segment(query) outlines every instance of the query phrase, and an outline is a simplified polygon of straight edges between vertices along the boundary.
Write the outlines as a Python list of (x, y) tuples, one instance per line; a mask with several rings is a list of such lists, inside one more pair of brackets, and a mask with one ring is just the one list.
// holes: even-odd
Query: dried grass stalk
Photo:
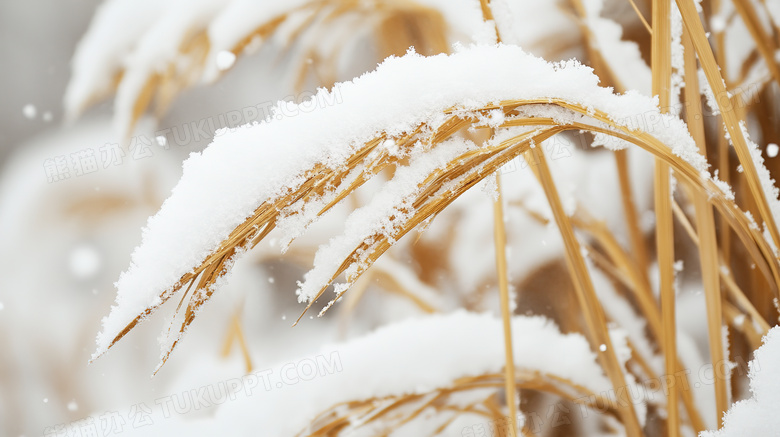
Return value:
[[(713, 210), (703, 195), (694, 195), (699, 244), (698, 245), (702, 276), (702, 281), (706, 295), (710, 356), (713, 364), (723, 362), (724, 356), (722, 333), (722, 301), (719, 277), (720, 268)], [(702, 115), (701, 99), (699, 93), (698, 78), (696, 58), (687, 30), (683, 30), (682, 40), (684, 51), (685, 73), (685, 95), (688, 111), (686, 115), (689, 129), (702, 154), (706, 154), (704, 130)], [(721, 423), (723, 415), (728, 407), (728, 391), (726, 386), (727, 380), (719, 377), (715, 379), (716, 410), (717, 423)]]
[[(678, 358), (677, 354), (674, 273), (674, 239), (671, 205), (670, 168), (663, 160), (656, 158), (655, 167), (654, 192), (656, 224), (656, 240), (658, 263), (660, 274), (660, 290), (665, 368), (665, 373), (669, 375), (676, 374)], [(652, 93), (658, 96), (661, 111), (666, 112), (670, 106), (671, 90), (671, 3), (667, 0), (652, 0)], [(679, 405), (678, 390), (667, 390), (667, 432), (670, 437), (678, 437), (680, 432)]]

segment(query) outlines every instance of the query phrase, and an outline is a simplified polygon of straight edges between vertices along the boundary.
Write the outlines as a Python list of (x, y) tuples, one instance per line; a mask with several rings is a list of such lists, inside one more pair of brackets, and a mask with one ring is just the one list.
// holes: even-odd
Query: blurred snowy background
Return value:
[[(34, 0), (29, 2), (7, 1), (0, 3), (0, 54), (3, 60), (3, 67), (0, 71), (0, 93), (2, 100), (0, 107), (0, 158), (4, 159), (25, 140), (46, 131), (56, 129), (63, 116), (62, 98), (69, 78), (69, 66), (76, 44), (83, 34), (98, 4), (99, 0)], [(26, 115), (24, 109), (28, 104), (34, 107), (37, 114), (32, 117)]]

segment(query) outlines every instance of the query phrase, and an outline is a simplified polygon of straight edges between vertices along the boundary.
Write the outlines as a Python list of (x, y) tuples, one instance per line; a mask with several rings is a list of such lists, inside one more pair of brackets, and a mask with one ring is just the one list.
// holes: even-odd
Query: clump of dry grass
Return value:
[[(328, 34), (337, 33), (340, 28), (351, 27), (357, 31), (366, 26), (373, 30), (377, 54), (382, 59), (392, 55), (403, 55), (410, 46), (415, 46), (418, 53), (428, 55), (449, 52), (447, 24), (439, 11), (411, 1), (372, 0), (367, 2), (356, 0), (312, 0), (302, 5), (291, 7), (255, 23), (255, 27), (226, 50), (238, 57), (255, 51), (284, 26), (288, 41), (282, 48), (282, 54), (295, 50), (297, 62), (294, 85), (300, 92), (311, 78), (323, 86), (332, 86), (339, 78), (337, 65), (347, 41), (342, 41), (329, 52), (318, 46)], [(164, 115), (180, 92), (214, 75), (221, 76), (229, 67), (209, 73), (209, 77), (204, 77), (205, 69), (215, 67), (207, 64), (215, 55), (208, 24), (193, 22), (176, 53), (167, 58), (164, 67), (146, 73), (143, 86), (129, 101), (120, 103), (130, 105), (125, 112), (131, 115), (129, 120), (119, 120), (125, 128), (125, 134), (130, 135), (139, 118), (153, 106), (153, 112), (158, 118)], [(90, 106), (117, 91), (128, 71), (120, 68), (114, 75), (113, 86), (106, 90), (95, 90), (87, 97), (76, 104), (69, 116), (73, 118)]]
[[(537, 161), (540, 181), (551, 204), (555, 218), (567, 248), (566, 257), (580, 304), (586, 319), (585, 331), (615, 387), (625, 386), (624, 371), (618, 363), (606, 330), (606, 318), (593, 289), (578, 240), (574, 236), (570, 218), (564, 213), (544, 157), (539, 148), (530, 147), (564, 131), (589, 131), (613, 136), (643, 148), (673, 168), (678, 179), (694, 193), (708, 199), (737, 234), (766, 274), (768, 284), (779, 284), (780, 268), (769, 244), (734, 203), (710, 179), (704, 179), (692, 165), (672, 154), (669, 148), (650, 135), (617, 125), (603, 113), (561, 100), (531, 100), (527, 101), (507, 101), (485, 107), (473, 113), (451, 110), (449, 119), (440, 126), (419, 126), (410, 132), (392, 138), (402, 151), (418, 141), (423, 141), (432, 147), (480, 120), (477, 114), (500, 108), (507, 120), (498, 128), (514, 126), (534, 126), (538, 128), (502, 142), (492, 147), (469, 152), (453, 160), (448, 166), (433, 174), (420, 186), (413, 213), (389, 236), (378, 234), (358, 246), (333, 274), (333, 281), (352, 265), (359, 262), (357, 273), (345, 279), (352, 284), (396, 241), (423, 222), (439, 213), (467, 190), (491, 175), (503, 165), (522, 154), (530, 152)], [(160, 296), (162, 302), (181, 293), (180, 308), (185, 307), (185, 318), (177, 330), (181, 335), (193, 321), (198, 309), (212, 296), (214, 283), (225, 268), (225, 264), (241, 248), (254, 246), (270, 233), (281, 213), (296, 202), (322, 197), (329, 188), (335, 190), (336, 198), (321, 210), (321, 215), (382, 170), (401, 164), (398, 157), (376, 149), (388, 136), (382, 135), (364, 144), (349, 158), (345, 167), (337, 170), (318, 168), (308, 173), (306, 182), (299, 188), (280, 197), (264, 201), (251, 217), (233, 231), (228, 239), (192, 272), (183, 276), (172, 290)], [(554, 106), (605, 123), (609, 129), (579, 122), (562, 125), (549, 118), (524, 116), (521, 110), (531, 106)], [(632, 408), (628, 406), (621, 411), (621, 420), (626, 425), (634, 424), (634, 432), (641, 433)], [(144, 317), (152, 313), (158, 307), (150, 307), (130, 324), (113, 340), (112, 345), (126, 334)], [(349, 172), (362, 166), (366, 169), (351, 183), (342, 183)], [(628, 281), (633, 288), (648, 293), (634, 272)], [(618, 260), (626, 266), (634, 266), (624, 253)], [(324, 313), (342, 294), (338, 294), (320, 313)], [(667, 333), (669, 323), (661, 323), (661, 334)], [(175, 341), (163, 357), (163, 363), (176, 345)], [(663, 320), (663, 315), (656, 314), (647, 320)], [(371, 251), (363, 258), (358, 255), (365, 250)], [(324, 288), (319, 291), (317, 299), (325, 292)], [(645, 310), (652, 312), (650, 303)], [(368, 163), (368, 156), (376, 156)], [(303, 312), (311, 307), (316, 297)]]
[[(712, 363), (727, 359), (722, 330), (723, 321), (741, 335), (750, 351), (759, 345), (761, 335), (777, 322), (777, 312), (771, 301), (780, 297), (780, 265), (773, 246), (780, 247), (780, 236), (749, 147), (740, 127), (749, 113), (769, 121), (777, 118), (759, 103), (737, 110), (736, 95), (716, 101), (722, 109), (716, 126), (705, 126), (697, 73), (701, 67), (715, 96), (724, 96), (745, 83), (748, 71), (762, 59), (771, 73), (760, 85), (766, 88), (780, 82), (780, 74), (772, 54), (778, 49), (778, 29), (773, 28), (773, 39), (760, 24), (752, 3), (734, 3), (755, 41), (756, 56), (749, 56), (737, 79), (721, 77), (725, 48), (722, 31), (714, 33), (714, 52), (692, 0), (676, 1), (684, 23), (682, 40), (685, 56), (685, 117), (690, 131), (702, 154), (717, 163), (722, 179), (731, 181), (730, 155), (733, 151), (744, 171), (733, 182), (741, 195), (734, 202), (720, 188), (653, 136), (618, 125), (607, 114), (561, 99), (503, 101), (468, 112), (451, 109), (441, 125), (422, 124), (400, 135), (381, 134), (357, 148), (341, 169), (316, 167), (305, 175), (306, 182), (281, 196), (261, 201), (254, 213), (194, 270), (180, 278), (176, 286), (161, 295), (161, 304), (173, 297), (180, 298), (179, 309), (184, 308), (184, 321), (175, 330), (181, 335), (193, 321), (198, 309), (213, 296), (213, 286), (237, 251), (255, 246), (273, 230), (283, 211), (335, 192), (335, 198), (318, 212), (321, 216), (372, 178), (401, 166), (417, 141), (433, 147), (473, 127), (489, 138), (493, 133), (477, 122), (491, 110), (500, 110), (506, 119), (497, 129), (524, 125), (533, 129), (498, 144), (462, 154), (421, 183), (410, 214), (390, 235), (376, 234), (355, 248), (332, 275), (331, 282), (355, 265), (358, 269), (345, 279), (352, 285), (400, 238), (439, 214), (467, 190), (493, 176), (501, 166), (520, 156), (536, 164), (533, 168), (553, 212), (553, 216), (565, 245), (564, 259), (584, 323), (581, 327), (615, 388), (626, 386), (626, 375), (658, 377), (634, 347), (632, 360), (640, 370), (623, 368), (616, 359), (607, 328), (609, 319), (595, 292), (582, 249), (583, 244), (596, 266), (619, 284), (647, 322), (650, 335), (665, 359), (665, 374), (677, 374), (683, 367), (676, 348), (674, 244), (689, 244), (697, 250), (701, 269), (701, 282), (706, 295), (709, 344)], [(624, 151), (614, 151), (630, 248), (623, 247), (609, 228), (591, 218), (584, 204), (573, 217), (565, 213), (544, 153), (533, 145), (565, 132), (604, 134), (645, 150), (655, 157), (654, 199), (656, 216), (655, 251), (660, 274), (660, 300), (654, 296), (649, 278), (652, 254), (639, 224)], [(362, 400), (329, 408), (311, 424), (310, 435), (336, 435), (357, 418), (364, 423), (383, 422), (389, 432), (432, 406), (441, 411), (461, 411), (447, 404), (447, 395), (460, 390), (504, 386), (508, 411), (516, 411), (514, 389), (544, 390), (573, 402), (583, 390), (549, 375), (515, 375), (508, 339), (506, 374), (475, 377), (426, 394)], [(347, 2), (329, 13), (384, 13), (377, 28), (385, 53), (403, 52), (410, 41), (430, 47), (430, 53), (445, 51), (444, 24), (434, 11), (382, 2), (363, 11), (360, 2)], [(640, 43), (651, 47), (653, 90), (663, 110), (670, 108), (671, 78), (671, 4), (667, 1), (653, 0), (651, 23), (645, 22), (640, 6), (631, 2), (648, 33)], [(689, 390), (668, 391), (666, 435), (679, 435), (684, 424), (697, 432), (706, 428)], [(510, 319), (502, 201), (494, 203), (497, 279), (505, 328)], [(591, 43), (585, 30), (585, 45), (592, 64), (602, 79), (620, 90), (609, 63)], [(526, 109), (553, 107), (590, 121), (561, 124), (550, 118), (528, 116)], [(620, 406), (612, 412), (632, 437), (644, 434), (632, 406)], [(715, 393), (718, 423), (731, 402), (728, 385), (739, 382), (716, 378)], [(493, 393), (481, 404), (466, 409), (494, 419), (503, 415)], [(281, 17), (260, 27), (233, 51), (238, 54), (255, 36), (268, 37), (285, 18)], [(112, 346), (159, 306), (147, 308), (112, 341)], [(771, 238), (767, 240), (744, 213), (751, 210), (763, 222)], [(378, 147), (391, 138), (402, 153), (391, 154)], [(705, 2), (705, 19), (718, 11), (718, 2)], [(153, 91), (138, 98), (139, 116)], [(343, 290), (320, 311), (320, 316), (344, 294)], [(672, 174), (681, 187), (673, 195), (670, 184)], [(306, 313), (325, 291), (323, 287), (302, 313)], [(489, 3), (482, 1), (485, 18), (491, 18)], [(730, 137), (733, 150), (722, 134), (721, 121)], [(586, 243), (575, 237), (575, 228), (588, 237)], [(163, 356), (163, 364), (177, 345), (175, 341)], [(693, 205), (694, 218), (687, 217), (686, 206)], [(582, 11), (579, 1), (572, 0), (573, 10)], [(755, 323), (735, 323), (742, 316)], [(347, 178), (353, 171), (360, 171), (359, 178)], [(401, 291), (415, 301), (413, 293)]]
[[(382, 435), (388, 435), (432, 409), (441, 419), (436, 432), (441, 432), (461, 414), (479, 415), (504, 435), (512, 434), (512, 427), (516, 420), (506, 416), (501, 407), (500, 390), (505, 387), (505, 374), (484, 374), (455, 380), (450, 387), (437, 389), (429, 392), (368, 399), (334, 405), (321, 413), (311, 421), (309, 428), (300, 432), (298, 436), (332, 436), (346, 430), (354, 431), (368, 428)], [(616, 418), (618, 414), (613, 404), (601, 394), (597, 394), (565, 378), (536, 371), (519, 371), (512, 385), (519, 391), (531, 391), (542, 394), (548, 394), (583, 409), (598, 410), (601, 415)], [(523, 436), (535, 436), (538, 431), (543, 431), (542, 426), (560, 426), (560, 424), (544, 424), (529, 420), (520, 428)], [(465, 394), (476, 397), (476, 401), (463, 405), (463, 401), (454, 398)], [(561, 423), (576, 420), (576, 414), (558, 419)], [(472, 431), (464, 430), (463, 435), (477, 435)], [(603, 424), (609, 429), (609, 421)]]

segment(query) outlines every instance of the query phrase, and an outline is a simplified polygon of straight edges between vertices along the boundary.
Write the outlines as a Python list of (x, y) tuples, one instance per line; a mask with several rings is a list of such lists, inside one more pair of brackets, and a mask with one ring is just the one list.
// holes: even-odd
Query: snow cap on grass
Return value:
[[(304, 174), (319, 165), (338, 169), (362, 144), (382, 134), (392, 137), (409, 132), (424, 123), (436, 128), (446, 119), (444, 111), (457, 106), (466, 112), (503, 100), (557, 98), (607, 113), (618, 124), (620, 119), (651, 133), (703, 172), (705, 163), (682, 122), (677, 118), (659, 113), (654, 100), (634, 92), (616, 96), (611, 89), (598, 87), (598, 79), (591, 70), (575, 61), (553, 64), (526, 53), (516, 46), (470, 46), (454, 54), (425, 57), (413, 53), (389, 58), (374, 71), (349, 82), (337, 84), (332, 91), (322, 89), (308, 101), (295, 106), (285, 101), (285, 110), (273, 113), (266, 122), (242, 127), (233, 132), (220, 134), (203, 153), (195, 153), (184, 163), (183, 176), (157, 215), (151, 218), (143, 231), (143, 243), (133, 252), (130, 268), (118, 278), (116, 305), (103, 322), (103, 330), (97, 337), (98, 354), (105, 351), (119, 332), (148, 308), (159, 305), (163, 292), (171, 289), (183, 275), (193, 270), (229, 236), (263, 202), (298, 188), (305, 179)], [(642, 122), (652, 118), (654, 123)]]
[[(404, 395), (423, 394), (439, 389), (450, 388), (457, 379), (491, 374), (501, 374), (505, 362), (501, 320), (489, 314), (478, 314), (459, 310), (446, 315), (433, 315), (391, 324), (362, 337), (343, 343), (323, 345), (317, 358), (317, 363), (328, 361), (328, 371), (300, 383), (264, 391), (262, 383), (247, 395), (240, 391), (235, 400), (222, 404), (213, 417), (198, 419), (185, 415), (175, 415), (165, 420), (154, 420), (154, 426), (142, 429), (145, 434), (176, 435), (183, 434), (199, 436), (221, 433), (231, 435), (252, 435), (257, 433), (257, 424), (261, 422), (264, 435), (296, 435), (307, 427), (315, 417), (329, 407), (345, 402)], [(516, 316), (511, 320), (515, 364), (517, 369), (563, 378), (594, 394), (610, 393), (611, 387), (586, 339), (578, 333), (562, 334), (551, 321), (543, 317)], [(313, 357), (281, 363), (257, 374), (282, 375), (285, 369), (296, 368), (289, 363), (315, 362)], [(612, 336), (619, 354), (628, 348), (620, 334), (613, 331)], [(484, 399), (485, 393), (480, 387), (471, 393), (470, 403)], [(452, 435), (449, 428), (443, 435)], [(641, 392), (632, 386), (632, 392)]]
[(124, 61), (140, 37), (155, 22), (152, 18), (162, 10), (170, 0), (109, 0), (102, 3), (97, 10), (88, 30), (77, 46), (72, 62), (72, 75), (65, 94), (65, 108), (69, 118), (74, 118), (94, 98), (112, 93), (114, 85), (113, 81), (124, 67)]

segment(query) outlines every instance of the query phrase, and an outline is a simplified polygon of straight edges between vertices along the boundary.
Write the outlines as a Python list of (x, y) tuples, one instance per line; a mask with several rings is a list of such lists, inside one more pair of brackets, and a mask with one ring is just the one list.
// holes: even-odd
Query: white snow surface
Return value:
[(780, 427), (780, 417), (777, 413), (780, 408), (780, 355), (780, 327), (773, 327), (764, 338), (764, 343), (755, 353), (754, 358), (749, 364), (749, 371), (751, 398), (734, 403), (724, 417), (724, 423), (722, 428), (716, 431), (707, 431), (700, 433), (700, 437), (733, 437), (750, 435), (755, 436), (776, 436)]
[(424, 122), (435, 127), (446, 118), (441, 112), (456, 105), (466, 110), (509, 99), (561, 98), (606, 112), (617, 122), (649, 132), (704, 173), (707, 165), (680, 119), (658, 113), (655, 100), (632, 91), (620, 96), (598, 85), (598, 79), (591, 70), (575, 61), (553, 64), (528, 54), (514, 46), (481, 46), (462, 47), (456, 54), (425, 57), (410, 53), (400, 58), (390, 57), (375, 70), (349, 82), (337, 84), (332, 91), (321, 89), (312, 99), (297, 106), (284, 103), (286, 111), (273, 114), (266, 122), (244, 126), (232, 132), (220, 134), (204, 152), (192, 154), (184, 164), (182, 178), (157, 215), (150, 219), (143, 231), (143, 243), (132, 253), (131, 266), (118, 279), (116, 304), (103, 322), (103, 330), (97, 337), (98, 354), (104, 352), (116, 334), (146, 308), (158, 304), (160, 294), (174, 285), (182, 275), (192, 270), (265, 200), (274, 198), (302, 183), (302, 174), (319, 162), (335, 169), (360, 145), (382, 133), (392, 137), (408, 131)]
[[(421, 317), (391, 324), (365, 336), (340, 344), (323, 345), (318, 355), (336, 363), (334, 372), (280, 388), (273, 385), (271, 390), (263, 390), (262, 383), (249, 392), (238, 393), (234, 400), (223, 403), (212, 416), (194, 418), (178, 415), (163, 419), (154, 418), (154, 426), (128, 430), (143, 435), (216, 435), (256, 435), (260, 423), (264, 435), (294, 435), (304, 429), (317, 414), (337, 403), (379, 397), (420, 393), (451, 386), (458, 378), (501, 372), (505, 361), (501, 320), (488, 314), (479, 314), (458, 310), (450, 314)], [(579, 334), (561, 334), (553, 323), (543, 317), (515, 316), (512, 322), (514, 359), (517, 369), (540, 372), (565, 378), (595, 393), (610, 391), (610, 382), (603, 373), (585, 338)], [(621, 331), (614, 331), (612, 336), (620, 356), (627, 350)], [(257, 371), (277, 377), (282, 373), (285, 362), (269, 369)], [(308, 357), (292, 363), (314, 358)]]

